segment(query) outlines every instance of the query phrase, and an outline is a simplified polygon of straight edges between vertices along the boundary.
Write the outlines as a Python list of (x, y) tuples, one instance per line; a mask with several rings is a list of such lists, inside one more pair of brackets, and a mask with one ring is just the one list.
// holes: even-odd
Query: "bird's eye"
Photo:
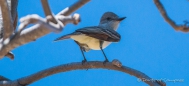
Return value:
[(110, 16), (109, 18), (108, 16), (107, 20), (111, 20)]

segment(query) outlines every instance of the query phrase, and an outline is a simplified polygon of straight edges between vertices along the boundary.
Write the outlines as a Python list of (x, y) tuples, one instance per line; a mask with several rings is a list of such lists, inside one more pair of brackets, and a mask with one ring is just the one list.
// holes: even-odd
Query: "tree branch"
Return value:
[(9, 81), (11, 80), (5, 77), (0, 75), (0, 81)]
[(11, 9), (11, 15), (13, 20), (11, 21), (14, 21), (13, 27), (14, 25), (14, 32), (17, 26), (18, 17), (17, 8), (18, 4), (18, 0), (8, 0), (11, 1), (11, 5), (10, 5), (11, 7), (10, 11)]
[[(18, 16), (17, 11), (18, 0), (6, 0), (8, 5), (9, 10), (7, 10), (11, 12), (12, 19), (9, 21), (14, 21), (13, 27), (14, 25), (13, 29), (15, 30), (17, 25), (17, 20)], [(1, 43), (6, 39), (2, 39), (4, 38), (2, 37), (7, 38), (2, 35), (6, 34), (4, 32), (4, 28), (3, 21), (2, 12), (0, 8), (0, 43)], [(5, 55), (11, 59), (14, 59), (14, 54), (11, 52), (9, 52)]]
[[(42, 4), (46, 17), (51, 17), (50, 18), (50, 21), (56, 24), (57, 24), (57, 22), (53, 15), (51, 11), (47, 0), (41, 0)], [(47, 18), (47, 19), (48, 19), (49, 18)]]
[[(38, 38), (43, 36), (51, 32), (51, 31), (46, 28), (53, 28), (58, 26), (55, 24), (47, 22), (46, 22), (46, 18), (45, 20), (43, 19), (40, 20), (40, 17), (39, 19), (35, 19), (35, 17), (35, 16), (30, 15), (33, 17), (34, 17), (34, 21), (35, 20), (38, 20), (33, 23), (37, 23), (37, 24), (33, 26), (23, 30), (18, 31), (11, 40), (7, 40), (9, 41), (2, 44), (0, 44), (0, 58), (3, 58), (7, 52), (17, 47), (32, 41), (37, 39)], [(74, 11), (78, 9), (80, 7), (88, 2), (90, 0), (80, 0), (77, 2), (68, 9), (67, 9), (59, 13), (61, 14), (65, 14), (65, 17), (66, 16), (70, 14)], [(27, 23), (27, 21), (25, 22), (24, 22), (20, 24), (20, 26), (25, 25), (25, 23)], [(57, 15), (54, 17), (60, 16), (64, 16), (64, 15)], [(42, 25), (42, 23), (46, 23), (45, 25)], [(59, 26), (58, 30), (60, 27), (61, 25), (58, 25)], [(59, 21), (63, 23), (60, 19)], [(77, 7), (72, 7), (72, 6), (76, 6)], [(30, 19), (32, 20), (32, 18), (27, 18)], [(79, 21), (78, 19), (77, 22)], [(31, 20), (27, 20), (29, 21)], [(58, 24), (60, 24), (59, 22)], [(29, 24), (26, 24), (27, 25)], [(64, 25), (65, 27), (65, 24)], [(51, 27), (48, 27), (49, 26)]]
[(11, 2), (11, 15), (13, 19), (14, 21), (17, 16), (17, 12), (18, 0), (10, 0)]
[[(80, 62), (78, 62), (66, 64), (61, 65), (46, 69), (47, 70), (43, 70), (34, 74), (21, 78), (17, 80), (16, 81), (22, 85), (27, 85), (39, 80), (45, 77), (55, 74), (62, 72), (66, 72), (74, 70), (93, 69), (101, 69), (99, 68), (106, 69), (120, 71), (131, 75), (141, 79), (151, 80), (151, 78), (145, 74), (137, 70), (124, 66), (116, 66), (115, 62), (107, 62), (104, 66), (103, 62), (97, 61), (89, 61), (91, 62), (87, 62), (83, 64)], [(143, 81), (146, 83), (151, 86), (166, 86), (164, 82), (163, 81), (159, 82), (151, 81)], [(0, 85), (2, 86), (6, 85), (1, 82), (0, 81)], [(15, 83), (15, 81), (12, 81), (13, 82)], [(11, 81), (9, 82), (11, 83)], [(8, 84), (7, 86), (9, 86)], [(13, 85), (15, 86), (17, 85)]]
[(66, 8), (56, 15), (62, 15), (67, 16), (71, 14), (72, 13), (85, 4), (91, 0), (78, 0), (78, 2), (77, 2), (71, 6)]
[(154, 2), (156, 6), (165, 20), (167, 22), (176, 30), (179, 30), (183, 32), (189, 32), (189, 26), (188, 28), (187, 24), (183, 25), (178, 25), (167, 15), (166, 11), (163, 6), (161, 2), (158, 0), (154, 0)]
[(12, 20), (11, 14), (9, 8), (10, 6), (7, 5), (7, 0), (0, 0), (0, 4), (2, 13), (3, 21), (3, 28), (4, 28), (3, 32), (4, 30), (3, 34), (4, 32), (3, 39), (4, 40), (9, 37), (10, 37), (10, 34), (11, 36), (14, 30)]

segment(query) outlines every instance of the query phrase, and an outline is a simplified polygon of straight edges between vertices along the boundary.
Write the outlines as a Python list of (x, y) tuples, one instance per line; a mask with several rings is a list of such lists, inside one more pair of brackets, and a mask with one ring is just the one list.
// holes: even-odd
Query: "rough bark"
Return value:
[(146, 79), (147, 80), (151, 80), (149, 81), (143, 81), (146, 83), (151, 86), (166, 86), (166, 84), (162, 81), (150, 81), (153, 79), (151, 78), (145, 74), (137, 70), (133, 69), (129, 67), (123, 66), (121, 64), (118, 60), (113, 60), (112, 62), (108, 62), (104, 64), (102, 63), (104, 62), (97, 61), (93, 61), (87, 62), (83, 64), (81, 63), (83, 62), (78, 62), (66, 64), (61, 65), (46, 69), (33, 74), (16, 80), (12, 81), (7, 81), (6, 85), (5, 83), (4, 85), (2, 81), (0, 82), (0, 86), (8, 86), (13, 85), (11, 86), (24, 85), (28, 85), (43, 78), (54, 74), (66, 72), (75, 70), (79, 70), (94, 69), (105, 69), (118, 71), (123, 72), (126, 74), (129, 74), (138, 78), (142, 80)]

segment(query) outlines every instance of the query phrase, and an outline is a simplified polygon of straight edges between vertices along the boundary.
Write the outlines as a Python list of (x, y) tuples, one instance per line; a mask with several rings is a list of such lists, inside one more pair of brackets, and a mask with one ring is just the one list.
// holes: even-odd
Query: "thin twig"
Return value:
[(62, 15), (67, 16), (71, 14), (72, 13), (85, 4), (91, 0), (78, 0), (78, 2), (77, 2), (71, 6), (66, 8), (56, 15)]
[(177, 25), (167, 14), (165, 9), (164, 8), (162, 3), (158, 0), (154, 0), (154, 2), (161, 14), (167, 23), (168, 22), (175, 30), (179, 30), (183, 32), (189, 32), (189, 27), (186, 25)]

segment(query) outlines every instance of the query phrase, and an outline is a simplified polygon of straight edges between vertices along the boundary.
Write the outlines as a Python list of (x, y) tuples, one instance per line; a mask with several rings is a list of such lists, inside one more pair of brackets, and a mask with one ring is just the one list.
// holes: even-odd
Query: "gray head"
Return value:
[(100, 21), (100, 25), (103, 25), (104, 27), (104, 24), (107, 28), (107, 24), (110, 28), (114, 28), (112, 29), (116, 30), (120, 22), (121, 21), (125, 19), (127, 17), (120, 17), (114, 13), (112, 12), (105, 12), (102, 16)]

